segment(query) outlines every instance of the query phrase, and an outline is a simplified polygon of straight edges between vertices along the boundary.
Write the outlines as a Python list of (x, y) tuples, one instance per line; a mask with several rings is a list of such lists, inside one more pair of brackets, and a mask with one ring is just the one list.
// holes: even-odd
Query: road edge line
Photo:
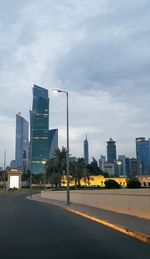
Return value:
[(68, 211), (83, 217), (89, 219), (98, 223), (106, 226), (113, 229), (125, 234), (132, 237), (144, 242), (148, 244), (150, 244), (150, 236), (144, 235), (143, 234), (132, 231), (125, 228), (108, 222), (103, 220), (89, 215), (73, 209), (67, 208), (65, 207), (64, 209)]

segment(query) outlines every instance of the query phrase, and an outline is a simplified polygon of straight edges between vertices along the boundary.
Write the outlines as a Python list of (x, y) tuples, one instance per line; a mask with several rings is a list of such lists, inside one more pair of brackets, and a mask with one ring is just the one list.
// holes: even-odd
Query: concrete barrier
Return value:
[[(123, 189), (119, 190), (94, 190), (70, 191), (70, 194), (71, 202), (76, 203), (82, 204), (90, 206), (104, 209), (113, 211), (144, 218), (146, 219), (150, 219), (150, 189)], [(41, 197), (51, 199), (62, 201), (66, 201), (66, 192), (64, 191), (42, 191), (41, 193)]]

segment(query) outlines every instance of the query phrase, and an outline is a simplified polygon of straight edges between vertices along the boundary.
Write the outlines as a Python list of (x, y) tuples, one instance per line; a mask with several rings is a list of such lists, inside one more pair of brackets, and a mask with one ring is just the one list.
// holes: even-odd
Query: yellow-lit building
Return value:
[[(127, 186), (126, 182), (126, 178), (125, 177), (121, 178), (106, 178), (103, 176), (100, 175), (96, 176), (90, 176), (88, 181), (87, 177), (86, 179), (82, 178), (80, 182), (82, 188), (83, 187), (105, 187), (105, 181), (110, 180), (108, 179), (112, 179), (114, 180), (123, 187), (126, 187)], [(65, 175), (62, 179), (62, 186), (66, 187), (66, 178)], [(75, 185), (75, 183), (73, 179), (71, 180), (70, 181), (70, 187), (74, 187)]]
[[(82, 178), (80, 182), (82, 188), (83, 187), (105, 187), (105, 181), (109, 180), (110, 179), (115, 180), (122, 188), (127, 187), (126, 179), (128, 178), (124, 177), (120, 177), (106, 178), (103, 176), (100, 175), (96, 176), (90, 176), (88, 181), (87, 177), (86, 179)], [(150, 175), (146, 175), (148, 176), (138, 176), (138, 179), (141, 183), (141, 187), (150, 187)], [(67, 184), (66, 177), (65, 175), (62, 179), (62, 186), (66, 187)], [(75, 186), (75, 182), (72, 178), (70, 181), (70, 187), (74, 187)], [(71, 177), (69, 178), (71, 179)]]
[(141, 186), (144, 187), (150, 187), (150, 175), (147, 175), (143, 176), (138, 176), (138, 180), (141, 182)]

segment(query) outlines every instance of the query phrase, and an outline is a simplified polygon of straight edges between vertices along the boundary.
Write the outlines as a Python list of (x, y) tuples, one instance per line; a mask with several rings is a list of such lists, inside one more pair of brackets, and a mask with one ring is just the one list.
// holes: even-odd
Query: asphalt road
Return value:
[(0, 258), (5, 259), (9, 258), (22, 259), (81, 259), (129, 259), (150, 259), (150, 245), (143, 243), (142, 242), (99, 224), (79, 216), (75, 215), (55, 206), (49, 205), (28, 200), (26, 200), (24, 195), (4, 195), (0, 194)]

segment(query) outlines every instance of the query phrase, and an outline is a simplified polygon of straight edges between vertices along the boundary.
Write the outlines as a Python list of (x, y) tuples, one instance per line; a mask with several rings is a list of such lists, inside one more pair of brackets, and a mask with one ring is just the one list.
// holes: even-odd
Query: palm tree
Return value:
[(56, 178), (58, 180), (59, 188), (61, 188), (61, 178), (66, 170), (66, 154), (67, 152), (65, 148), (63, 146), (61, 150), (59, 148), (55, 150), (53, 154), (53, 158), (48, 160), (46, 164), (45, 163), (45, 168), (47, 175), (48, 175), (54, 179), (54, 177), (56, 182)]
[(85, 165), (84, 159), (82, 158), (78, 158), (77, 161), (71, 162), (70, 165), (70, 173), (74, 179), (75, 183), (75, 188), (76, 190), (78, 185), (80, 188), (80, 183), (81, 179), (84, 175)]

